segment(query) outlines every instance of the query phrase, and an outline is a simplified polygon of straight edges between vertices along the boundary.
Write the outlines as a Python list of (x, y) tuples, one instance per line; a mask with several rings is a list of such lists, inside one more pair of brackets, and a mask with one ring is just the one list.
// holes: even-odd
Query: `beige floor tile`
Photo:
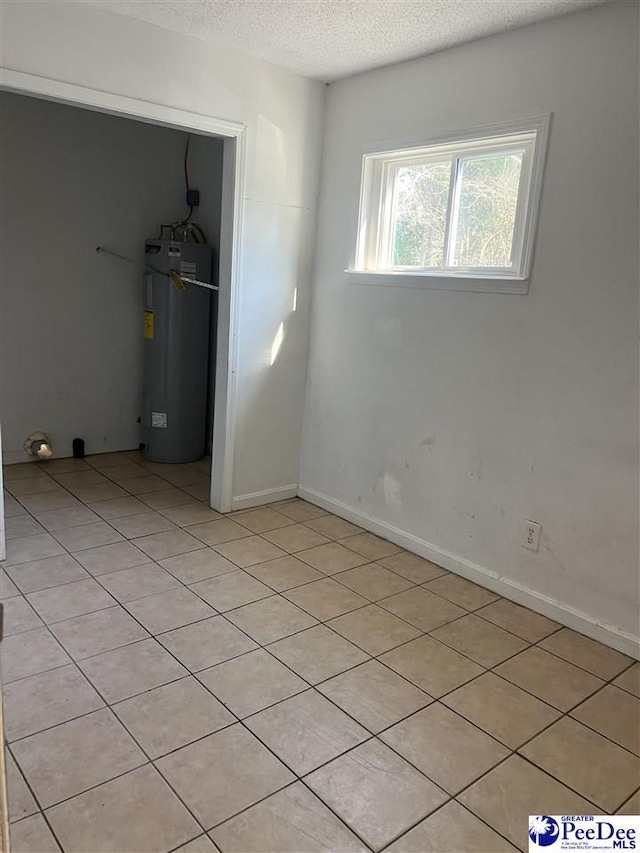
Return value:
[(57, 491), (41, 494), (36, 494), (28, 496), (21, 496), (20, 502), (29, 512), (36, 513), (44, 512), (72, 506), (81, 506), (80, 501), (69, 493), (58, 487)]
[(180, 487), (196, 485), (202, 484), (208, 487), (210, 482), (210, 471), (206, 474), (195, 469), (188, 463), (184, 464), (177, 464), (165, 465), (163, 470), (157, 472), (162, 478), (174, 485)]
[(224, 612), (273, 595), (273, 590), (243, 571), (236, 570), (191, 585), (190, 589), (220, 612)]
[(15, 596), (20, 595), (20, 591), (4, 570), (0, 568), (0, 602)]
[(321, 573), (292, 556), (288, 556), (249, 567), (245, 570), (276, 591), (281, 592), (324, 577)]
[(365, 840), (374, 851), (379, 850), (434, 810), (447, 799), (447, 795), (435, 785), (379, 741), (371, 740), (310, 774), (306, 781), (319, 797)]
[(120, 498), (92, 503), (91, 508), (96, 514), (106, 520), (118, 519), (148, 512), (149, 507), (136, 498), (132, 497)]
[(11, 828), (11, 848), (14, 853), (57, 853), (60, 849), (46, 822), (41, 814), (36, 814), (17, 823)]
[(488, 735), (440, 703), (434, 703), (382, 733), (380, 738), (451, 795), (456, 794), (509, 755), (510, 751)]
[(120, 485), (128, 492), (133, 495), (140, 495), (158, 491), (164, 491), (168, 483), (163, 479), (153, 475), (148, 475), (123, 480)]
[(218, 552), (241, 568), (245, 568), (252, 565), (285, 556), (285, 552), (276, 546), (259, 536), (250, 536), (245, 538), (227, 542), (216, 546)]
[(390, 853), (456, 853), (514, 853), (517, 849), (455, 801), (450, 801), (387, 848)]
[(496, 672), (549, 704), (563, 711), (568, 711), (603, 685), (601, 680), (539, 648), (532, 647), (497, 667)]
[(2, 643), (2, 679), (5, 684), (12, 681), (52, 669), (71, 662), (69, 657), (57, 641), (46, 628), (42, 627), (11, 637), (5, 638)]
[(154, 635), (175, 629), (216, 615), (214, 610), (196, 595), (187, 589), (180, 587), (144, 597), (127, 603), (127, 609), (150, 633)]
[(48, 533), (37, 534), (37, 535), (13, 539), (6, 542), (6, 557), (5, 568), (16, 565), (43, 559), (65, 553), (63, 547)]
[(441, 567), (410, 552), (402, 552), (397, 554), (377, 560), (378, 563), (407, 579), (417, 584), (421, 584), (441, 576), (449, 574), (446, 570)]
[(304, 522), (328, 515), (326, 511), (318, 507), (303, 500), (297, 498), (274, 505), (274, 509), (297, 522)]
[(174, 523), (182, 527), (191, 525), (195, 525), (221, 519), (224, 517), (221, 514), (201, 504), (197, 503), (194, 505), (188, 505), (173, 507), (169, 507), (162, 510), (162, 514), (168, 519)]
[(33, 629), (42, 626), (43, 622), (30, 605), (22, 596), (10, 598), (4, 602), (3, 617), (3, 636), (7, 637), (25, 632)]
[(428, 582), (423, 586), (427, 591), (437, 594), (469, 611), (473, 611), (490, 603), (497, 600), (499, 596), (485, 588), (453, 574), (449, 574)]
[(176, 849), (173, 853), (219, 853), (218, 849), (206, 834), (199, 837)]
[(94, 512), (85, 506), (79, 505), (64, 508), (41, 513), (38, 514), (38, 519), (44, 528), (50, 531), (62, 530), (82, 525), (100, 522), (100, 517)]
[(109, 467), (116, 466), (128, 461), (128, 451), (122, 451), (120, 452), (112, 452), (96, 454), (93, 454), (86, 457), (86, 463), (95, 469), (101, 471)]
[(210, 498), (210, 481), (205, 481), (193, 485), (183, 486), (182, 490), (192, 497), (204, 503), (209, 504)]
[(615, 650), (582, 635), (567, 628), (563, 628), (539, 643), (540, 647), (578, 666), (607, 681), (611, 679), (632, 663), (632, 659)]
[(159, 635), (158, 640), (193, 673), (257, 648), (257, 644), (222, 617), (218, 616)]
[(226, 822), (211, 832), (211, 836), (225, 853), (263, 853), (267, 851), (280, 851), (288, 853), (325, 853), (329, 850), (344, 853), (364, 853), (367, 849), (318, 798), (300, 783), (296, 782)]
[(146, 757), (110, 710), (105, 708), (23, 739), (13, 744), (12, 748), (17, 761), (41, 805), (44, 809), (146, 763)]
[(383, 653), (420, 635), (420, 630), (374, 604), (370, 604), (365, 607), (334, 619), (330, 623), (330, 627), (371, 655), (375, 656)]
[[(37, 463), (33, 462), (28, 462), (24, 463), (16, 463), (3, 466), (3, 476), (5, 484), (25, 479), (46, 479), (48, 475), (45, 471), (41, 469)], [(52, 474), (57, 472), (51, 470)]]
[(146, 765), (63, 803), (48, 810), (47, 815), (57, 836), (67, 853), (86, 853), (90, 851), (150, 853), (169, 850), (200, 834), (199, 826), (152, 765)]
[[(612, 685), (608, 685), (571, 712), (571, 716), (637, 755), (640, 755), (640, 699), (636, 698)], [(637, 782), (640, 786), (640, 777)]]
[(378, 601), (404, 591), (414, 586), (411, 582), (375, 563), (370, 563), (341, 573), (334, 576), (334, 579), (370, 601)]
[(331, 540), (314, 531), (305, 525), (301, 524), (295, 524), (265, 532), (261, 535), (267, 540), (289, 553), (293, 553), (326, 544)]
[(192, 676), (160, 687), (113, 706), (113, 711), (150, 757), (154, 759), (199, 739), (235, 722), (235, 717)]
[(125, 538), (132, 539), (154, 534), (174, 529), (176, 526), (168, 519), (159, 513), (154, 511), (145, 512), (114, 519), (110, 522)]
[(239, 608), (227, 614), (227, 619), (263, 646), (296, 633), (317, 624), (316, 619), (277, 594), (273, 596)]
[(294, 775), (252, 735), (239, 723), (158, 760), (157, 765), (160, 771), (205, 828), (209, 829), (293, 781)]
[(121, 607), (116, 606), (79, 616), (53, 624), (50, 629), (62, 645), (75, 660), (93, 656), (147, 638), (149, 634)]
[(319, 625), (279, 641), (269, 646), (269, 651), (311, 684), (316, 684), (367, 660), (369, 656), (360, 649), (323, 625)]
[(201, 542), (182, 529), (176, 529), (132, 540), (134, 544), (147, 554), (152, 560), (159, 560), (201, 549)]
[(129, 542), (123, 541), (114, 544), (78, 552), (76, 558), (90, 574), (97, 576), (149, 563), (149, 557)]
[(20, 515), (16, 516), (5, 518), (5, 539), (8, 540), (26, 537), (43, 533), (46, 531), (35, 519), (28, 515)]
[(215, 551), (206, 547), (160, 561), (160, 565), (185, 584), (192, 584), (205, 579), (223, 574), (230, 571), (237, 571), (237, 566), (224, 558)]
[(587, 801), (555, 779), (525, 761), (520, 757), (514, 755), (491, 771), (458, 796), (458, 800), (470, 810), (523, 851), (528, 849), (528, 815), (533, 814), (546, 814), (549, 810), (549, 804), (553, 804), (554, 814), (594, 814), (594, 805)]
[(527, 648), (527, 642), (516, 636), (471, 614), (461, 619), (443, 626), (432, 632), (432, 636), (455, 649), (481, 665), (490, 668)]
[(382, 662), (432, 696), (439, 697), (470, 681), (484, 672), (483, 668), (471, 661), (454, 650), (430, 637), (421, 637), (379, 657)]
[(431, 631), (436, 628), (464, 616), (467, 611), (450, 602), (419, 587), (407, 590), (377, 602), (380, 606), (423, 631)]
[(308, 686), (303, 680), (264, 650), (258, 649), (198, 673), (198, 679), (234, 713), (241, 718), (257, 712), (273, 704), (305, 690)]
[(51, 623), (60, 621), (113, 606), (116, 601), (92, 578), (42, 590), (28, 594), (26, 598), (46, 623)]
[(251, 537), (251, 531), (231, 520), (226, 518), (222, 518), (217, 520), (191, 526), (187, 529), (191, 534), (206, 545), (213, 546), (245, 537)]
[(295, 524), (292, 519), (268, 507), (263, 508), (248, 510), (232, 513), (230, 517), (235, 521), (245, 527), (253, 533), (257, 534)]
[(56, 481), (46, 475), (45, 477), (31, 477), (12, 481), (5, 484), (6, 490), (15, 497), (20, 498), (35, 495), (41, 495), (49, 493), (59, 493), (63, 491), (61, 487)]
[(326, 537), (331, 540), (338, 540), (364, 532), (361, 528), (341, 518), (331, 515), (327, 515), (321, 517), (309, 520), (305, 522), (306, 526)]
[(283, 596), (321, 621), (324, 621), (351, 611), (368, 604), (368, 600), (330, 578), (325, 578), (285, 592)]
[(2, 497), (4, 506), (5, 518), (8, 518), (26, 514), (27, 512), (24, 506), (6, 492), (3, 492)]
[(369, 730), (375, 734), (392, 725), (432, 702), (432, 698), (391, 670), (375, 660), (370, 660), (319, 685), (317, 689)]
[(71, 555), (65, 554), (32, 562), (9, 568), (9, 574), (23, 593), (33, 592), (67, 583), (86, 579), (90, 577), (87, 573)]
[(520, 749), (521, 754), (601, 808), (604, 814), (612, 813), (636, 790), (640, 782), (640, 759), (580, 723), (565, 717), (546, 730)]
[(123, 460), (121, 464), (112, 466), (102, 469), (102, 473), (111, 480), (118, 483), (138, 477), (145, 476), (146, 473), (144, 468), (132, 461), (127, 460)]
[(85, 470), (89, 470), (91, 466), (84, 460), (71, 457), (66, 458), (51, 459), (38, 463), (42, 471), (52, 475), (57, 474), (68, 473)]
[(442, 702), (514, 750), (559, 718), (560, 712), (506, 680), (488, 672), (459, 688), (443, 698)]
[(6, 736), (8, 741), (13, 741), (94, 711), (104, 706), (103, 701), (79, 670), (74, 665), (66, 665), (50, 671), (40, 673), (5, 685), (3, 692)]
[(97, 484), (101, 484), (107, 482), (107, 478), (102, 474), (95, 470), (91, 469), (86, 469), (81, 471), (62, 473), (53, 475), (53, 479), (66, 489), (71, 490), (75, 488)]
[(6, 768), (6, 775), (9, 815), (10, 822), (15, 822), (38, 812), (39, 808), (21, 773), (9, 751), (7, 749), (5, 754)]
[(614, 680), (614, 684), (624, 690), (640, 698), (640, 663), (636, 663), (624, 672)]
[(342, 544), (371, 561), (376, 561), (403, 551), (400, 547), (388, 541), (369, 532), (364, 532), (348, 537), (342, 540)]
[(561, 627), (559, 624), (527, 608), (505, 599), (499, 599), (481, 610), (477, 615), (532, 643), (537, 642)]
[(312, 689), (292, 697), (245, 719), (245, 725), (289, 767), (299, 776), (306, 774), (369, 738), (370, 733), (316, 691)]
[(121, 602), (128, 602), (171, 589), (181, 588), (180, 582), (171, 574), (155, 563), (146, 564), (100, 576), (100, 582), (114, 598)]
[(633, 815), (640, 815), (640, 790), (639, 790), (617, 810), (616, 814)]
[(197, 501), (191, 496), (180, 489), (173, 487), (168, 487), (163, 490), (139, 495), (138, 499), (142, 502), (156, 510), (160, 510), (169, 507), (190, 505), (191, 506), (197, 505)]
[(84, 673), (108, 703), (113, 703), (178, 679), (188, 674), (184, 668), (154, 640), (149, 639), (113, 650), (82, 660), (78, 664)]
[(332, 575), (369, 562), (367, 558), (360, 556), (337, 542), (329, 543), (297, 553), (297, 558), (326, 575)]
[(108, 481), (105, 483), (99, 483), (70, 490), (75, 496), (86, 504), (119, 498), (127, 496), (127, 492), (117, 484)]

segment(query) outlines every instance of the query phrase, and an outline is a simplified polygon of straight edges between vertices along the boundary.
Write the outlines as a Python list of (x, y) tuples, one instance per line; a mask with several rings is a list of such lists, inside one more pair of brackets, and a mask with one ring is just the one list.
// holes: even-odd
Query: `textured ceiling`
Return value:
[(232, 48), (307, 76), (329, 81), (365, 70), (422, 55), (548, 18), (588, 8), (611, 0), (80, 0), (110, 12), (129, 16), (221, 46)]

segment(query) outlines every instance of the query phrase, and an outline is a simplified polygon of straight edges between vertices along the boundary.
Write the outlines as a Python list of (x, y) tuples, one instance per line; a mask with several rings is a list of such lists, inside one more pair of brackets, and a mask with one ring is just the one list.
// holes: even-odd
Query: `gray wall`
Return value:
[[(312, 495), (386, 533), (442, 564), (574, 623), (628, 649), (638, 632), (638, 4), (621, 1), (331, 84), (328, 94), (301, 483)], [(430, 140), (446, 133), (550, 112), (553, 117), (529, 295), (507, 295), (366, 286), (349, 283), (345, 274), (355, 238), (362, 145), (373, 143), (393, 148), (393, 139)], [(519, 547), (519, 526), (523, 519), (538, 520), (544, 529), (538, 554)]]
[[(4, 458), (13, 462), (23, 458), (22, 444), (29, 432), (40, 428), (51, 434), (57, 456), (70, 455), (72, 438), (84, 437), (88, 453), (137, 448), (141, 366), (141, 331), (140, 272), (134, 267), (95, 252), (96, 245), (106, 245), (126, 255), (141, 257), (144, 238), (157, 235), (159, 221), (169, 222), (185, 214), (182, 160), (186, 136), (181, 132), (17, 95), (0, 92), (0, 239), (1, 379), (0, 392)], [(221, 142), (198, 139), (199, 160), (203, 159), (208, 145), (213, 160), (221, 163)], [(218, 229), (214, 204), (207, 223), (214, 239)], [(194, 164), (194, 186), (203, 167)], [(206, 187), (198, 186), (207, 202)]]

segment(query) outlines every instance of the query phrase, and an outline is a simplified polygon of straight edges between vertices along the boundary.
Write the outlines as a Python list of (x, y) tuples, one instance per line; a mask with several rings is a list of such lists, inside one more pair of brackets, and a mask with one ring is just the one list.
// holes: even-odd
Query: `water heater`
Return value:
[(211, 290), (189, 283), (182, 289), (167, 275), (172, 269), (185, 278), (211, 283), (212, 265), (212, 249), (204, 244), (149, 239), (145, 244), (145, 254), (148, 265), (144, 280), (144, 340), (142, 422), (143, 455), (149, 460), (165, 463), (184, 463), (198, 460), (204, 455), (206, 442)]

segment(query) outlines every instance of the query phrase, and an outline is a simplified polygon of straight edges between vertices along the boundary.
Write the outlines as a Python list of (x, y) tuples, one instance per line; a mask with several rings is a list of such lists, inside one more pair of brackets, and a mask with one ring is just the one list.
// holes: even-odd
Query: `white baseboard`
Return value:
[(376, 519), (324, 494), (301, 486), (297, 491), (300, 497), (400, 546), (456, 574), (519, 604), (527, 607), (557, 622), (634, 658), (640, 659), (640, 637), (629, 634), (614, 626), (602, 623), (595, 617), (542, 594), (486, 568), (449, 552), (445, 551), (430, 543), (391, 525)]
[[(137, 449), (137, 445), (133, 447), (130, 446), (131, 442), (113, 442), (109, 446), (105, 447), (104, 443), (95, 443), (87, 442), (85, 445), (85, 455), (92, 455), (119, 452), (128, 452)], [(23, 449), (8, 451), (3, 450), (2, 455), (2, 464), (7, 465), (32, 462), (38, 461), (33, 457), (29, 455)], [(53, 460), (68, 458), (72, 458), (72, 454), (70, 451), (58, 453), (54, 444), (54, 454), (52, 458)]]
[(294, 484), (285, 486), (237, 496), (232, 499), (232, 511), (254, 507), (267, 503), (271, 503), (296, 497), (298, 493), (298, 486)]

